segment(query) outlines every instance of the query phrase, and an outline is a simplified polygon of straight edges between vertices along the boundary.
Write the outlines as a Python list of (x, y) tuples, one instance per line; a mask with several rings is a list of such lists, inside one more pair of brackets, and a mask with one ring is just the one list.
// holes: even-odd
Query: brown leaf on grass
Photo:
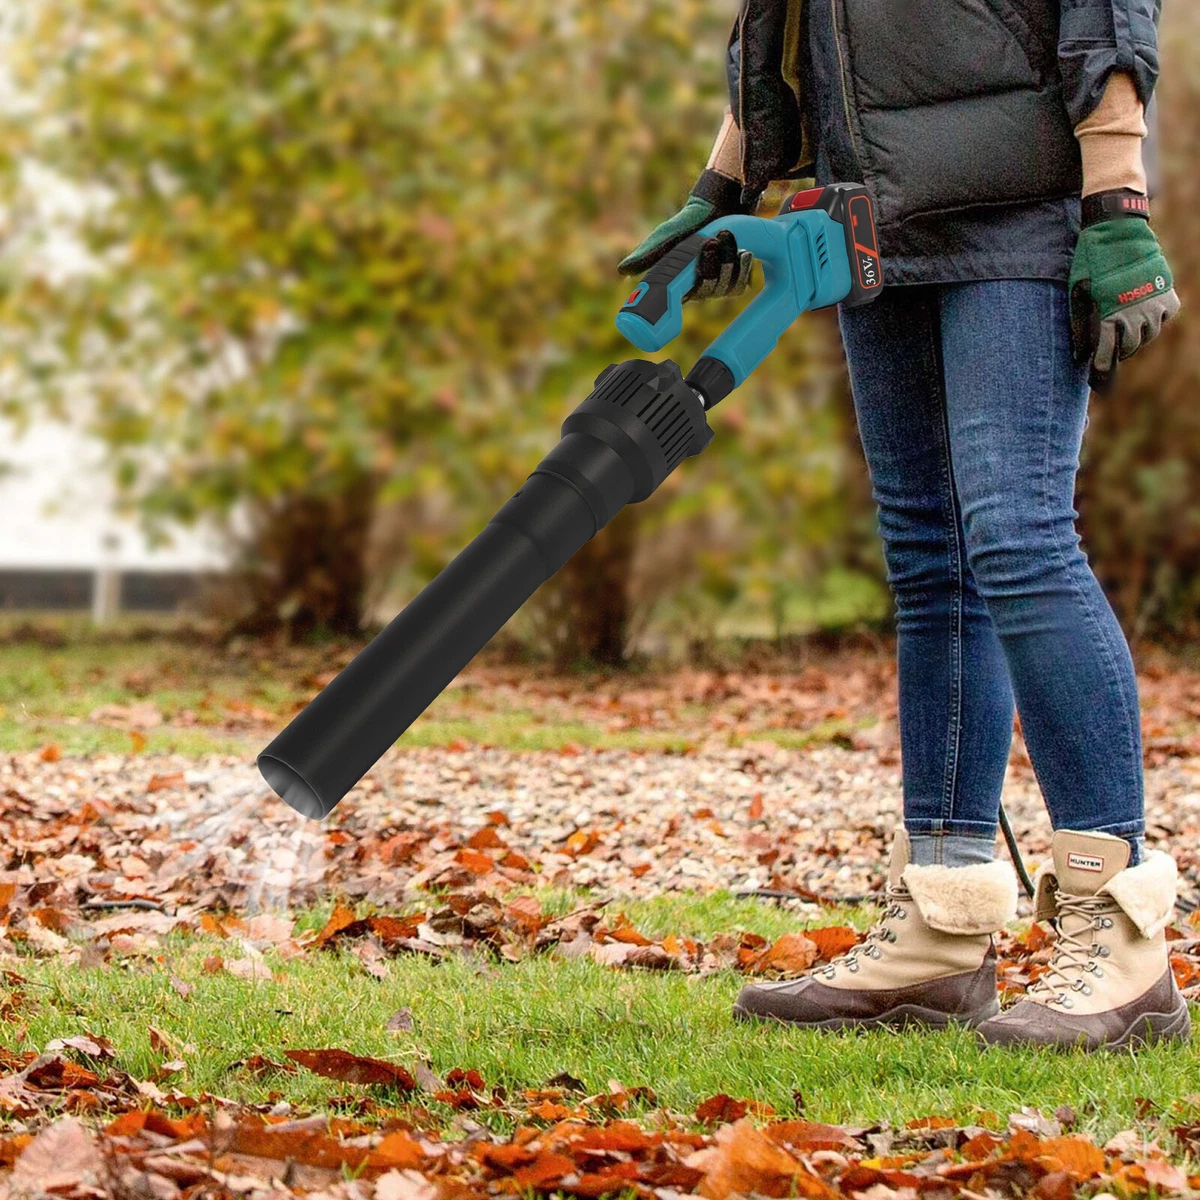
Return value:
[(333, 1169), (349, 1168), (355, 1170), (374, 1165), (387, 1166), (392, 1164), (377, 1162), (369, 1149), (344, 1143), (321, 1130), (302, 1128), (276, 1129), (247, 1119), (239, 1122), (234, 1128), (219, 1135), (215, 1148), (261, 1158), (293, 1162), (309, 1166)]
[(69, 1194), (77, 1189), (96, 1186), (103, 1168), (103, 1159), (92, 1136), (80, 1122), (73, 1118), (64, 1118), (47, 1127), (27, 1145), (15, 1162), (10, 1182), (18, 1196), (32, 1187), (36, 1195), (51, 1193)]
[(66, 1048), (73, 1049), (91, 1058), (99, 1060), (112, 1060), (116, 1054), (111, 1042), (101, 1036), (86, 1033), (65, 1038), (54, 1039), (46, 1044), (45, 1051), (47, 1055)]
[(696, 1119), (703, 1124), (730, 1124), (739, 1120), (746, 1116), (749, 1107), (745, 1101), (736, 1100), (727, 1094), (719, 1093), (700, 1103), (695, 1110)]
[(731, 1125), (723, 1126), (717, 1131), (714, 1144), (702, 1161), (697, 1163), (705, 1173), (696, 1191), (709, 1200), (724, 1200), (732, 1195), (757, 1194), (772, 1197), (794, 1196), (831, 1198), (841, 1195), (809, 1171), (793, 1155), (766, 1137), (747, 1117)]
[(390, 1086), (409, 1092), (417, 1090), (416, 1080), (408, 1070), (398, 1065), (383, 1060), (355, 1055), (347, 1051), (332, 1049), (286, 1050), (284, 1056), (309, 1070), (326, 1077), (344, 1082), (372, 1086)]
[(818, 946), (803, 933), (784, 934), (762, 953), (752, 967), (752, 972), (756, 974), (775, 973), (791, 975), (804, 972), (818, 959)]
[(405, 1007), (394, 1013), (388, 1020), (385, 1026), (386, 1031), (392, 1033), (408, 1032), (414, 1030), (414, 1018), (410, 1008)]
[(861, 1148), (859, 1141), (843, 1127), (803, 1119), (777, 1122), (766, 1127), (763, 1133), (770, 1141), (789, 1147), (798, 1154), (809, 1154), (821, 1150), (852, 1152)]

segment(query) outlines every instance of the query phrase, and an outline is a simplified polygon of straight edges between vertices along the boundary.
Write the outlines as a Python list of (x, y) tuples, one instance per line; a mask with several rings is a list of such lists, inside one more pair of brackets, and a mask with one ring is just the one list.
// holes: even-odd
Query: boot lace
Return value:
[(911, 894), (903, 885), (889, 888), (886, 894), (887, 905), (878, 921), (868, 930), (861, 942), (845, 953), (833, 959), (817, 971), (827, 979), (832, 979), (840, 968), (855, 974), (859, 969), (861, 958), (880, 959), (883, 944), (894, 944), (898, 937), (897, 932), (891, 928), (890, 922), (907, 920), (908, 913), (905, 903), (911, 901)]
[(1095, 932), (1113, 927), (1114, 902), (1108, 896), (1074, 895), (1059, 892), (1056, 899), (1057, 914), (1053, 923), (1058, 934), (1053, 956), (1045, 971), (1028, 989), (1028, 993), (1045, 1003), (1067, 1008), (1073, 1007), (1072, 992), (1091, 996), (1093, 989), (1091, 979), (1103, 978), (1105, 971), (1097, 960), (1109, 957), (1110, 950), (1092, 936)]

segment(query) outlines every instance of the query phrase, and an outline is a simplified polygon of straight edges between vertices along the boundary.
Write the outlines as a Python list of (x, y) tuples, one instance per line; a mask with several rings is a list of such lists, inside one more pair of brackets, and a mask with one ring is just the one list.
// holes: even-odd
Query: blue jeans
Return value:
[(1073, 362), (1069, 347), (1067, 288), (1050, 281), (1006, 280), (886, 289), (875, 303), (840, 314), (862, 441), (871, 474), (897, 617), (904, 812), (916, 862), (961, 865), (991, 858), (1013, 728), (1014, 701), (1032, 763), (1055, 828), (1109, 832), (1130, 839), (1136, 862), (1144, 823), (1140, 724), (1136, 680), (1126, 640), (1078, 542), (1074, 490), (1088, 401), (1086, 370)]

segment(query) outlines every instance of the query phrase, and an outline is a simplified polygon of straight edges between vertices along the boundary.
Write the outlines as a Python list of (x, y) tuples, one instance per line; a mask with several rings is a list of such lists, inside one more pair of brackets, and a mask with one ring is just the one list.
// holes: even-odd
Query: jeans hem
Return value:
[(995, 841), (999, 826), (994, 822), (979, 822), (957, 819), (950, 820), (930, 819), (906, 819), (904, 825), (906, 832), (911, 836), (934, 837), (960, 837)]

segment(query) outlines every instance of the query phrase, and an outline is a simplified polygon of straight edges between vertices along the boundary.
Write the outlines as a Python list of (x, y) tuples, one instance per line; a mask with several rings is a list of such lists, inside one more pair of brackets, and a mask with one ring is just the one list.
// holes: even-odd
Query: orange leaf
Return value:
[(797, 1195), (805, 1197), (833, 1197), (841, 1195), (807, 1171), (795, 1157), (771, 1141), (746, 1118), (732, 1125), (723, 1126), (716, 1132), (716, 1144), (707, 1161), (705, 1174), (696, 1191), (709, 1200), (724, 1200), (732, 1194), (748, 1195), (753, 1193), (774, 1197)]
[(569, 836), (564, 844), (565, 852), (574, 857), (579, 857), (591, 852), (599, 843), (600, 839), (598, 834), (594, 831), (586, 832), (578, 830)]
[(420, 1144), (403, 1129), (386, 1135), (374, 1150), (374, 1156), (379, 1165), (402, 1170), (416, 1168), (425, 1160), (425, 1153)]
[(51, 743), (44, 746), (39, 755), (41, 761), (47, 763), (54, 763), (59, 761), (62, 757), (62, 748), (56, 743)]
[(485, 854), (473, 850), (462, 849), (457, 852), (454, 861), (473, 874), (478, 875), (485, 875), (494, 870), (495, 865), (492, 859)]
[(845, 953), (859, 942), (859, 933), (849, 926), (833, 926), (806, 930), (803, 935), (817, 946), (817, 955), (819, 960), (830, 960)]
[(1103, 1151), (1087, 1138), (1071, 1136), (1047, 1139), (1038, 1147), (1036, 1159), (1052, 1170), (1062, 1170), (1078, 1181), (1084, 1181), (1102, 1173), (1106, 1167)]
[(181, 772), (169, 773), (171, 774), (152, 775), (147, 785), (147, 791), (153, 793), (163, 790), (186, 787), (185, 775)]
[(565, 1119), (571, 1115), (571, 1110), (562, 1105), (547, 1100), (530, 1107), (529, 1111), (532, 1116), (548, 1121), (556, 1121)]
[(493, 827), (489, 825), (483, 827), (470, 837), (466, 843), (467, 847), (474, 850), (497, 849), (506, 849), (506, 844)]
[(318, 933), (311, 943), (312, 948), (318, 949), (323, 948), (357, 920), (354, 910), (338, 900), (333, 912), (322, 929)]

